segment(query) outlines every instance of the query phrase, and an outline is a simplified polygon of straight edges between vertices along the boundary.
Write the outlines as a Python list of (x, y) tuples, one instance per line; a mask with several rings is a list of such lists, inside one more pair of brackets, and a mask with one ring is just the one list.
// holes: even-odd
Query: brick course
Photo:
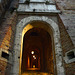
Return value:
[[(15, 31), (17, 20), (17, 16), (15, 12), (12, 14), (11, 15), (8, 11), (9, 14), (5, 21), (5, 23), (4, 21), (1, 25), (0, 32), (0, 48), (1, 48), (8, 51), (8, 52), (12, 52), (13, 50), (14, 41)], [(11, 68), (12, 64), (10, 64), (4, 60), (0, 60), (0, 67), (1, 73), (0, 71), (1, 75), (9, 75), (10, 72), (9, 72)], [(7, 15), (8, 14), (4, 15), (7, 16)], [(2, 66), (1, 67), (1, 65), (2, 65)]]

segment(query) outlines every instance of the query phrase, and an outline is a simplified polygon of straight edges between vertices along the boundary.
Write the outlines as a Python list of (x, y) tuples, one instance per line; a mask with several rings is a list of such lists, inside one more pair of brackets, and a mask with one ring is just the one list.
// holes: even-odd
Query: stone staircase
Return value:
[(22, 75), (53, 75), (53, 74), (41, 72), (33, 72), (35, 73), (29, 72), (31, 73), (27, 72), (29, 73), (22, 73)]

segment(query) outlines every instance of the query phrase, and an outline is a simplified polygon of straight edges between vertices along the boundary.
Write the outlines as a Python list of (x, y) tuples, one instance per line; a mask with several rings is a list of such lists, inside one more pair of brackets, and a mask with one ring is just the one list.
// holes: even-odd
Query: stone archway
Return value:
[[(54, 70), (53, 57), (52, 46), (52, 42), (50, 34), (45, 30), (43, 28), (33, 27), (33, 28), (26, 32), (23, 39), (22, 57), (21, 72), (22, 75), (25, 74), (27, 73), (25, 72), (29, 72), (33, 71), (37, 73), (36, 71), (38, 71), (42, 73), (46, 73), (49, 74), (47, 73), (54, 75)], [(31, 25), (33, 25), (33, 24), (37, 26), (37, 24), (42, 25), (43, 25), (45, 24), (38, 21), (36, 22), (32, 22)]]
[[(52, 44), (53, 42), (53, 46), (55, 54), (56, 63), (57, 75), (66, 75), (64, 73), (64, 69), (62, 59), (62, 50), (61, 45), (59, 39), (60, 41), (60, 34), (58, 25), (53, 21), (47, 17), (42, 16), (44, 17), (30, 16), (32, 17), (28, 17), (23, 19), (17, 24), (16, 29), (16, 33), (14, 47), (14, 54), (13, 59), (14, 63), (13, 64), (13, 74), (11, 75), (20, 75), (19, 72), (20, 74), (19, 70), (21, 67), (20, 63), (21, 64), (22, 49), (23, 39), (24, 34), (30, 29), (34, 27), (31, 25), (29, 25), (30, 23), (34, 21), (39, 21), (44, 22), (47, 24), (45, 25), (41, 25), (42, 29), (44, 26), (44, 29), (48, 32), (52, 34), (51, 37), (53, 41)], [(20, 56), (20, 60), (19, 58)]]

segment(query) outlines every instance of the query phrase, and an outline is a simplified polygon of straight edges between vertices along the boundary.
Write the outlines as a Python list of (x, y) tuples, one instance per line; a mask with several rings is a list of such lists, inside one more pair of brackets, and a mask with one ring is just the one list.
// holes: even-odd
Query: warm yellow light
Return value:
[(31, 51), (31, 54), (34, 54), (34, 51)]
[(33, 68), (35, 68), (35, 65), (33, 65)]
[(36, 59), (36, 57), (37, 56), (33, 55), (33, 58)]

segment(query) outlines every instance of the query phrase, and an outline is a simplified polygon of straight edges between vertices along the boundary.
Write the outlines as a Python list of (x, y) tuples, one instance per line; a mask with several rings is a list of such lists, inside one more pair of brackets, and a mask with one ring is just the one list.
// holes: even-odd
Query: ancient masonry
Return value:
[[(52, 51), (53, 53), (51, 58), (53, 61), (53, 63), (51, 65), (53, 66), (53, 70), (51, 70), (50, 66), (50, 62), (49, 64), (47, 60), (46, 62), (48, 67), (45, 66), (45, 69), (47, 69), (47, 71), (45, 70), (47, 74), (44, 75), (48, 75), (75, 75), (75, 0), (37, 0), (39, 1), (35, 0), (0, 0), (0, 75), (35, 75), (43, 75), (45, 74), (43, 73), (36, 73), (26, 74), (22, 74), (22, 67), (21, 69), (22, 63), (22, 55), (21, 55), (23, 51), (22, 49), (23, 43), (23, 38), (26, 33), (34, 28), (38, 28), (43, 29), (51, 36), (52, 43), (52, 47), (50, 48), (54, 49)], [(48, 55), (46, 58), (47, 58), (50, 56)], [(53, 60), (52, 58), (53, 56)]]

